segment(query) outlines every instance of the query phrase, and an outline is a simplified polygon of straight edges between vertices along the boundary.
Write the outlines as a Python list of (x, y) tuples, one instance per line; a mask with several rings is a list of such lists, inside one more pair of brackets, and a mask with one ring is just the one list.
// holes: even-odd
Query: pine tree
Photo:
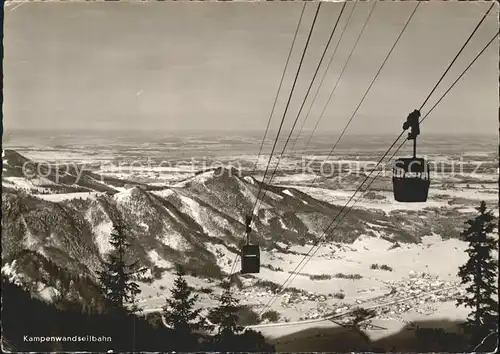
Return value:
[(103, 262), (103, 270), (97, 273), (105, 296), (110, 303), (114, 310), (125, 310), (125, 305), (134, 301), (136, 296), (141, 292), (137, 283), (133, 281), (134, 276), (145, 271), (145, 269), (138, 269), (138, 261), (130, 263), (126, 263), (126, 253), (130, 245), (126, 238), (123, 228), (120, 224), (114, 224), (109, 241), (113, 248), (111, 252), (107, 255), (108, 260)]
[(209, 351), (234, 352), (275, 352), (274, 346), (268, 344), (262, 334), (248, 329), (243, 332), (244, 328), (238, 324), (238, 313), (240, 309), (239, 300), (234, 295), (231, 288), (231, 281), (222, 283), (223, 292), (220, 298), (220, 302), (219, 306), (211, 310), (209, 314), (209, 320), (218, 325), (218, 332), (214, 339), (215, 341)]
[(223, 288), (223, 292), (219, 299), (220, 303), (218, 307), (210, 310), (208, 318), (213, 323), (219, 326), (216, 338), (217, 341), (224, 341), (232, 338), (243, 330), (243, 327), (237, 324), (239, 307), (239, 300), (233, 296), (231, 288), (230, 282), (224, 282), (222, 286)]
[(66, 295), (66, 299), (67, 297), (68, 301), (75, 302), (81, 302), (80, 295), (77, 288), (77, 285), (76, 285), (74, 280), (70, 280), (69, 289), (68, 293)]
[(192, 290), (188, 285), (184, 278), (185, 274), (181, 266), (176, 266), (176, 278), (174, 282), (174, 286), (171, 290), (171, 298), (167, 298), (165, 306), (163, 308), (163, 314), (165, 322), (173, 331), (182, 349), (192, 349), (192, 346), (196, 343), (194, 333), (196, 331), (209, 329), (205, 319), (200, 315), (202, 308), (194, 309), (199, 296), (196, 294), (192, 294)]
[(493, 331), (497, 330), (498, 310), (498, 300), (493, 299), (497, 292), (497, 288), (496, 283), (498, 279), (497, 271), (498, 267), (497, 262), (493, 257), (492, 253), (497, 247), (497, 240), (489, 236), (494, 230), (495, 226), (493, 222), (495, 219), (491, 211), (487, 211), (485, 202), (483, 200), (477, 210), (480, 214), (473, 219), (466, 222), (467, 227), (461, 234), (465, 241), (469, 242), (469, 246), (467, 250), (469, 257), (468, 262), (459, 268), (458, 274), (461, 279), (461, 284), (468, 285), (466, 289), (467, 294), (457, 300), (457, 306), (464, 305), (472, 309), (465, 324), (465, 331), (471, 336), (472, 344), (477, 344), (486, 336)]

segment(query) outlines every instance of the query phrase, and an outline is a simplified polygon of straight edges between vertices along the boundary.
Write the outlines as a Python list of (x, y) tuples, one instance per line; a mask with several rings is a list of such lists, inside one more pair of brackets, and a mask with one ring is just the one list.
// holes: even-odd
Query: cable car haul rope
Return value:
[[(241, 251), (242, 261), (242, 267), (241, 271), (243, 272), (243, 266), (245, 266), (244, 271), (252, 273), (258, 273), (260, 269), (260, 249), (258, 245), (250, 245), (249, 240), (251, 228), (250, 227), (256, 207), (258, 202), (264, 185), (264, 181), (269, 169), (273, 154), (276, 147), (291, 100), (298, 78), (310, 41), (322, 3), (320, 2), (317, 7), (314, 17), (302, 54), (292, 87), (285, 109), (275, 140), (273, 145), (262, 181), (260, 185), (254, 205), (250, 214), (246, 219), (246, 243), (244, 248), (243, 246)], [(255, 269), (255, 256), (259, 262), (259, 268)], [(237, 258), (236, 256), (231, 272), (232, 275)], [(277, 94), (276, 99), (277, 101), (278, 96)], [(255, 247), (248, 247), (253, 246)]]
[[(412, 157), (399, 158), (394, 161), (392, 179), (394, 199), (398, 202), (426, 202), (430, 186), (430, 172), (428, 163), (422, 158), (417, 157), (417, 138), (420, 133), (420, 125), (462, 77), (498, 36), (500, 31), (491, 39), (469, 64), (421, 120), (421, 111), (455, 62), (493, 8), (493, 3), (455, 56), (424, 101), (420, 108), (412, 111), (403, 124), (403, 130), (377, 163), (375, 167), (364, 179), (347, 202), (341, 209), (294, 270), (288, 277), (277, 292), (262, 309), (261, 314), (273, 304), (277, 297), (295, 278), (319, 249), (325, 237), (331, 234), (359, 200), (383, 170), (381, 168), (353, 204), (348, 207), (353, 199), (380, 165), (392, 149), (400, 140), (404, 133), (409, 130), (407, 137), (390, 157), (389, 162), (394, 157), (408, 139), (413, 141), (413, 153)], [(267, 165), (251, 214), (245, 219), (245, 242), (242, 246), (241, 253), (241, 273), (258, 273), (260, 269), (260, 247), (256, 244), (251, 244), (250, 239), (251, 227), (253, 216), (259, 202), (262, 203), (267, 191), (261, 196), (265, 180), (287, 111), (317, 17), (321, 4), (317, 8), (290, 94)], [(407, 22), (364, 95), (356, 110), (344, 129), (341, 136), (342, 137), (381, 70), (420, 4), (418, 2)], [(279, 160), (271, 176), (271, 182), (278, 167)], [(230, 275), (233, 274), (238, 255), (237, 254)], [(325, 161), (330, 157), (338, 142), (337, 141)], [(294, 130), (295, 123), (288, 137), (287, 143)], [(329, 40), (321, 59), (323, 59), (330, 41)], [(334, 30), (343, 11), (344, 6), (338, 17)], [(321, 60), (314, 76), (313, 81), (321, 64)], [(286, 148), (286, 143), (280, 156), (282, 156)]]
[[(246, 217), (245, 224), (245, 238), (246, 242), (242, 247), (241, 253), (242, 257), (241, 262), (241, 273), (258, 273), (260, 269), (260, 250), (258, 246), (250, 245), (250, 237), (252, 217), (250, 215)], [(252, 173), (253, 175), (257, 168), (258, 162), (262, 153), (263, 147), (277, 102), (293, 50), (304, 13), (306, 3), (304, 3), (296, 28), (290, 49), (286, 61), (271, 111), (260, 147), (259, 151)], [(239, 254), (236, 255), (232, 265), (230, 276), (233, 274), (234, 270)], [(275, 145), (276, 144), (278, 137), (276, 137)], [(258, 194), (260, 196), (260, 188)]]
[[(310, 41), (322, 3), (320, 2), (317, 7), (300, 61), (283, 115), (269, 158), (263, 178), (259, 188), (255, 202), (250, 215), (246, 219), (247, 226), (246, 239), (246, 243), (241, 251), (242, 261), (242, 267), (241, 272), (254, 273), (258, 273), (260, 266), (260, 249), (258, 245), (250, 245), (249, 239), (250, 227), (254, 214), (260, 199), (261, 194), (263, 190), (264, 183), (281, 131), (294, 91)], [(337, 27), (340, 18), (345, 8), (346, 3), (344, 3), (341, 10), (328, 41), (314, 76), (313, 81), (318, 71), (334, 33)], [(299, 117), (297, 117), (279, 158), (281, 158)], [(238, 256), (237, 254), (230, 274), (233, 274), (235, 264)], [(267, 192), (265, 190), (261, 202), (262, 202)], [(312, 85), (312, 81), (310, 87), (309, 85), (308, 94)], [(255, 266), (259, 263), (259, 267)], [(304, 101), (301, 108), (302, 109)]]

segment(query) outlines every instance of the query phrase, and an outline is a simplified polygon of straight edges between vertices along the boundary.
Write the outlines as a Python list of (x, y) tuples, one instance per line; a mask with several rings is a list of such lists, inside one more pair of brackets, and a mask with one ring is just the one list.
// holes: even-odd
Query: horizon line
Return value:
[[(255, 133), (263, 135), (266, 131), (263, 129), (184, 129), (165, 129), (165, 130), (154, 128), (139, 129), (129, 128), (102, 128), (104, 129), (88, 128), (83, 129), (77, 128), (56, 129), (22, 128), (11, 128), (7, 129), (4, 125), (3, 136), (8, 135), (11, 133), (26, 133), (31, 132), (35, 133), (39, 132), (44, 133), (64, 133), (68, 132), (75, 133), (79, 132), (84, 133), (130, 133), (139, 134), (144, 133), (165, 134), (182, 132), (183, 133), (237, 133), (241, 134), (248, 133)], [(466, 131), (450, 134), (453, 135), (486, 136), (500, 136), (496, 131), (480, 132), (464, 132)], [(376, 136), (385, 135), (392, 135), (396, 132), (393, 131), (381, 132), (355, 132), (348, 135), (355, 136), (359, 135), (366, 136), (372, 135)], [(315, 135), (330, 134), (341, 133), (341, 129), (337, 130), (328, 130), (316, 131)], [(420, 135), (425, 136), (449, 134), (447, 131), (435, 131), (433, 132), (426, 132)], [(277, 133), (277, 130), (269, 130), (267, 134)], [(305, 130), (304, 128), (303, 133), (310, 133), (314, 130)], [(304, 137), (302, 133), (300, 137)]]

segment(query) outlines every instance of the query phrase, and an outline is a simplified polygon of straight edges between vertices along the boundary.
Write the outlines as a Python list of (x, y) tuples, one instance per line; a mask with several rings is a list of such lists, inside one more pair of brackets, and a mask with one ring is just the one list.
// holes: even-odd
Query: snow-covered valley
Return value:
[[(286, 172), (287, 160), (284, 171), (277, 175), (271, 186), (265, 183), (266, 197), (254, 216), (253, 241), (261, 244), (261, 270), (259, 274), (238, 275), (238, 297), (249, 310), (261, 315), (274, 310), (277, 316), (252, 326), (274, 340), (310, 328), (335, 326), (354, 309), (373, 307), (378, 311), (372, 322), (387, 329), (369, 332), (371, 336), (389, 335), (415, 319), (463, 319), (466, 315), (465, 308), (450, 306), (463, 289), (458, 283), (457, 270), (466, 260), (465, 243), (458, 238), (464, 222), (475, 213), (475, 208), (482, 199), (498, 214), (498, 185), (493, 183), (497, 177), (488, 166), (479, 173), (434, 179), (427, 203), (403, 204), (394, 202), (388, 177), (384, 177), (365, 193), (359, 193), (349, 202), (359, 182), (349, 175), (344, 181), (322, 180), (311, 186), (316, 174)], [(80, 174), (77, 168), (51, 174), (41, 168), (29, 179), (20, 173), (23, 164), (36, 162), (32, 157), (49, 156), (40, 153), (24, 156), (12, 150), (3, 152), (2, 200), (4, 232), (3, 249), (3, 272), (14, 278), (24, 279), (35, 276), (23, 274), (28, 262), (15, 256), (24, 250), (52, 259), (60, 266), (95, 277), (100, 261), (110, 249), (109, 236), (116, 216), (126, 221), (136, 257), (148, 268), (153, 281), (142, 283), (138, 303), (144, 314), (160, 311), (173, 283), (173, 270), (176, 263), (183, 263), (189, 271), (188, 282), (200, 295), (200, 306), (207, 308), (216, 304), (221, 282), (230, 273), (244, 234), (244, 219), (256, 201), (263, 170), (250, 175), (246, 169), (218, 168), (192, 172), (187, 169), (135, 169), (131, 172), (95, 168)], [(325, 232), (326, 227), (345, 205), (353, 208), (345, 219)], [(46, 289), (55, 288), (51, 273), (41, 267)], [(81, 156), (67, 155), (76, 161), (82, 162)], [(44, 291), (45, 297), (50, 300), (50, 292)]]

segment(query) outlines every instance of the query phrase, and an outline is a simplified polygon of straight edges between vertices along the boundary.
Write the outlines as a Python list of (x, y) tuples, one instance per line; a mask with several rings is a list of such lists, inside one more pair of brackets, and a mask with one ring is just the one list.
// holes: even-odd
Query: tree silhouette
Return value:
[(491, 211), (487, 211), (485, 202), (483, 200), (477, 210), (480, 214), (473, 219), (466, 222), (467, 227), (461, 234), (465, 241), (469, 242), (469, 246), (467, 250), (469, 257), (468, 261), (459, 268), (458, 274), (461, 279), (461, 283), (467, 285), (466, 294), (457, 300), (457, 306), (464, 305), (472, 309), (465, 324), (465, 330), (471, 337), (472, 344), (477, 345), (486, 336), (497, 329), (498, 311), (498, 301), (493, 298), (497, 293), (497, 261), (493, 258), (492, 253), (497, 247), (497, 240), (489, 236), (494, 230), (495, 226), (493, 222), (495, 219)]
[[(20, 286), (13, 283), (3, 274), (1, 278), (2, 300), (2, 345), (7, 341), (14, 352), (51, 352), (55, 351), (68, 352), (98, 352), (105, 353), (109, 350), (116, 352), (130, 352), (134, 349), (143, 352), (169, 352), (173, 350), (174, 337), (171, 332), (163, 326), (154, 328), (145, 317), (128, 314), (124, 312), (106, 313), (90, 313), (82, 311), (81, 304), (75, 303), (71, 306), (61, 309), (51, 303), (38, 298), (34, 296)], [(88, 335), (98, 337), (106, 336), (112, 341), (26, 341), (24, 337), (52, 336), (70, 337)], [(135, 339), (130, 334), (130, 330), (134, 326), (136, 333)]]
[(192, 294), (192, 290), (184, 279), (185, 273), (181, 266), (176, 266), (176, 277), (173, 288), (171, 290), (171, 298), (167, 298), (165, 306), (163, 308), (163, 314), (165, 323), (173, 330), (177, 339), (176, 344), (179, 347), (176, 349), (189, 350), (195, 350), (197, 346), (197, 338), (195, 332), (210, 329), (205, 319), (200, 315), (202, 308), (195, 309), (195, 305), (199, 296), (196, 294)]
[(235, 351), (243, 352), (241, 351), (250, 352), (261, 352), (268, 353), (276, 351), (274, 346), (267, 343), (263, 335), (259, 332), (257, 332), (251, 329), (247, 329), (244, 333), (238, 336), (238, 343), (239, 347)]
[(135, 275), (139, 273), (143, 273), (145, 269), (139, 269), (137, 261), (130, 263), (126, 263), (126, 253), (130, 245), (125, 236), (123, 226), (119, 224), (114, 224), (109, 241), (113, 248), (111, 252), (107, 255), (108, 260), (103, 261), (103, 270), (98, 272), (98, 276), (105, 296), (114, 310), (125, 310), (126, 303), (131, 303), (135, 302), (135, 298), (141, 291), (138, 284), (133, 281)]
[(222, 285), (223, 291), (219, 299), (220, 305), (210, 310), (208, 318), (211, 322), (218, 326), (218, 331), (214, 338), (216, 343), (217, 343), (222, 347), (217, 349), (228, 351), (239, 349), (231, 344), (237, 344), (236, 335), (242, 331), (243, 327), (237, 324), (238, 320), (238, 312), (240, 309), (239, 300), (233, 296), (230, 282), (224, 282)]

